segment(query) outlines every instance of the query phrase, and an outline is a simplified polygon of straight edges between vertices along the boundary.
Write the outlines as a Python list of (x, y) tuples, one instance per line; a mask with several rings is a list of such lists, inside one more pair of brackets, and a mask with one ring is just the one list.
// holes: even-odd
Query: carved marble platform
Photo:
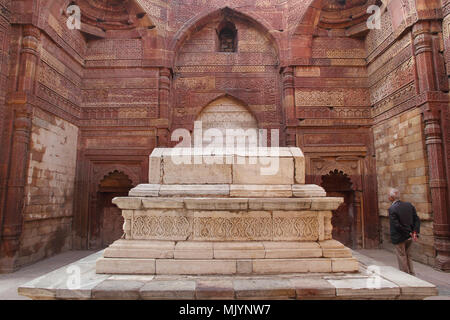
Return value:
[[(129, 197), (114, 198), (113, 202), (121, 209), (124, 219), (124, 237), (111, 245), (97, 262), (97, 273), (118, 274), (171, 274), (196, 275), (219, 274), (272, 274), (318, 272), (358, 272), (358, 263), (349, 249), (332, 239), (331, 213), (343, 202), (343, 198), (329, 198), (320, 186), (304, 184), (305, 162), (301, 150), (297, 148), (281, 148), (276, 152), (266, 151), (264, 159), (235, 152), (227, 152), (220, 162), (216, 157), (213, 162), (210, 155), (197, 150), (192, 153), (191, 164), (180, 164), (179, 159), (173, 160), (173, 149), (155, 149), (150, 158), (149, 184), (140, 185), (130, 191)], [(278, 170), (268, 173), (266, 169), (274, 164), (279, 166)], [(180, 154), (187, 150), (175, 150)]]

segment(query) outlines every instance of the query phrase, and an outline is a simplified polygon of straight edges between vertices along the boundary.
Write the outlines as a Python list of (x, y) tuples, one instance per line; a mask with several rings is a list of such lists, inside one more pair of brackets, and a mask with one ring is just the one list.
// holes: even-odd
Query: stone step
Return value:
[(168, 241), (133, 240), (121, 240), (115, 242), (105, 250), (103, 258), (97, 260), (97, 273), (122, 274), (174, 274), (187, 275), (220, 274), (272, 274), (318, 272), (354, 272), (359, 270), (357, 260), (353, 258), (350, 250), (337, 241), (333, 240), (314, 242), (287, 242), (265, 241), (232, 242)]
[(257, 275), (261, 275), (301, 273), (328, 273), (351, 272), (357, 272), (359, 268), (357, 260), (353, 258), (312, 258), (290, 259), (211, 259), (199, 260), (177, 259), (154, 259), (120, 258), (99, 258), (96, 263), (96, 273), (101, 274), (156, 275), (232, 275), (241, 274), (248, 275), (252, 274)]
[(286, 259), (309, 258), (352, 258), (351, 251), (340, 243), (336, 241), (304, 242), (278, 242), (274, 241), (228, 242), (172, 241), (130, 240), (118, 240), (105, 250), (104, 257), (109, 258), (163, 259), (184, 259), (188, 260), (209, 259)]

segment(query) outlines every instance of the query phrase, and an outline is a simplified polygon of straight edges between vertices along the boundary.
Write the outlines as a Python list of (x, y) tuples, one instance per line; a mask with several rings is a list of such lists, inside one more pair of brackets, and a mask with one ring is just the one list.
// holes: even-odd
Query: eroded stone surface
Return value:
[(152, 300), (167, 299), (182, 299), (182, 300), (195, 298), (196, 282), (194, 281), (151, 281), (141, 287), (139, 292), (142, 299)]
[(291, 185), (230, 185), (230, 195), (231, 197), (266, 198), (278, 197), (283, 198), (287, 197), (287, 198), (292, 196), (292, 190)]

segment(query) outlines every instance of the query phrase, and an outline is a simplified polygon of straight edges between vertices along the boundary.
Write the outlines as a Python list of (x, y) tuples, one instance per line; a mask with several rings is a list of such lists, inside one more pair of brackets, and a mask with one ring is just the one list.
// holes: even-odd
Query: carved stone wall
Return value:
[(428, 183), (429, 179), (427, 158), (423, 135), (421, 114), (419, 109), (413, 109), (375, 126), (373, 130), (377, 159), (377, 175), (379, 198), (378, 198), (380, 218), (382, 222), (382, 240), (383, 246), (392, 249), (389, 230), (388, 217), (388, 209), (391, 204), (388, 199), (389, 189), (394, 187), (399, 189), (402, 200), (410, 202), (415, 206), (422, 223), (421, 228), (421, 236), (418, 242), (413, 244), (412, 253), (415, 259), (433, 265), (435, 256), (433, 234), (433, 229), (430, 191)]
[(414, 5), (408, 2), (399, 7), (389, 7), (382, 16), (382, 29), (370, 31), (366, 39), (366, 43), (368, 58), (368, 74), (373, 122), (373, 135), (376, 158), (376, 170), (378, 190), (378, 205), (381, 227), (381, 242), (383, 247), (393, 250), (390, 237), (388, 211), (391, 204), (388, 199), (389, 189), (393, 187), (398, 188), (401, 193), (402, 200), (410, 202), (415, 206), (422, 222), (421, 229), (422, 234), (419, 242), (413, 245), (412, 254), (415, 259), (424, 263), (433, 265), (435, 256), (433, 233), (433, 220), (429, 184), (429, 176), (421, 110), (417, 106), (416, 98), (417, 94), (416, 63), (411, 32), (400, 32), (409, 24), (413, 18)]
[[(443, 16), (444, 14), (442, 35), (444, 43), (444, 53), (446, 73), (446, 80), (450, 81), (449, 77), (450, 77), (450, 0), (443, 0)], [(447, 107), (447, 112), (443, 115), (444, 123), (444, 131), (443, 129), (444, 136), (446, 156), (447, 180), (447, 185), (450, 186), (450, 111)], [(450, 188), (449, 193), (448, 199), (449, 203), (448, 205), (450, 208)]]
[[(181, 46), (176, 55), (175, 66), (174, 93), (175, 97), (172, 121), (174, 128), (179, 127), (192, 128), (194, 121), (203, 108), (218, 97), (227, 94), (242, 101), (254, 115), (261, 128), (276, 127), (280, 128), (282, 120), (282, 115), (278, 82), (278, 58), (276, 45), (262, 27), (235, 15), (234, 11), (225, 11), (213, 15), (205, 25), (199, 26)], [(237, 30), (237, 51), (233, 53), (218, 52), (218, 40), (217, 29), (224, 20), (232, 21)]]
[[(254, 116), (242, 105), (237, 101), (228, 97), (223, 97), (214, 101), (204, 108), (200, 115), (198, 116), (197, 120), (202, 122), (203, 134), (209, 129), (216, 129), (220, 131), (222, 135), (222, 139), (214, 138), (213, 146), (224, 147), (226, 143), (226, 130), (234, 130), (241, 129), (245, 131), (250, 129), (254, 129), (257, 135), (258, 124)], [(211, 145), (211, 141), (204, 141), (204, 145)]]
[(3, 134), (4, 120), (6, 116), (5, 109), (5, 103), (7, 88), (8, 62), (9, 54), (9, 46), (10, 36), (9, 38), (10, 28), (9, 22), (10, 16), (9, 8), (10, 4), (10, 1), (0, 1), (0, 8), (1, 12), (0, 17), (0, 120), (0, 140)]

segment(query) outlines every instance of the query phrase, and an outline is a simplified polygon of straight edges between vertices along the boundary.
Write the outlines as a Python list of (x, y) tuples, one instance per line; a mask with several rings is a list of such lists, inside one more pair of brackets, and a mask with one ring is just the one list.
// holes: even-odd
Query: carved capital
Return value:
[(168, 68), (161, 68), (160, 70), (159, 77), (160, 89), (164, 89), (169, 90), (170, 86), (171, 79), (172, 77), (172, 73), (170, 69)]
[(441, 137), (442, 132), (440, 124), (440, 120), (433, 114), (436, 112), (426, 112), (424, 113), (424, 117), (425, 129), (424, 127), (425, 138), (426, 144), (442, 144), (442, 135)]
[(39, 45), (40, 31), (39, 29), (34, 26), (30, 25), (25, 25), (23, 30), (22, 51), (26, 51), (31, 53), (37, 55), (37, 50)]
[(289, 66), (282, 69), (281, 74), (282, 74), (283, 88), (293, 88), (294, 86), (294, 68)]
[(419, 55), (420, 53), (427, 52), (431, 52), (432, 50), (432, 36), (430, 23), (426, 21), (422, 21), (417, 23), (413, 26), (413, 31), (414, 47), (416, 55)]

